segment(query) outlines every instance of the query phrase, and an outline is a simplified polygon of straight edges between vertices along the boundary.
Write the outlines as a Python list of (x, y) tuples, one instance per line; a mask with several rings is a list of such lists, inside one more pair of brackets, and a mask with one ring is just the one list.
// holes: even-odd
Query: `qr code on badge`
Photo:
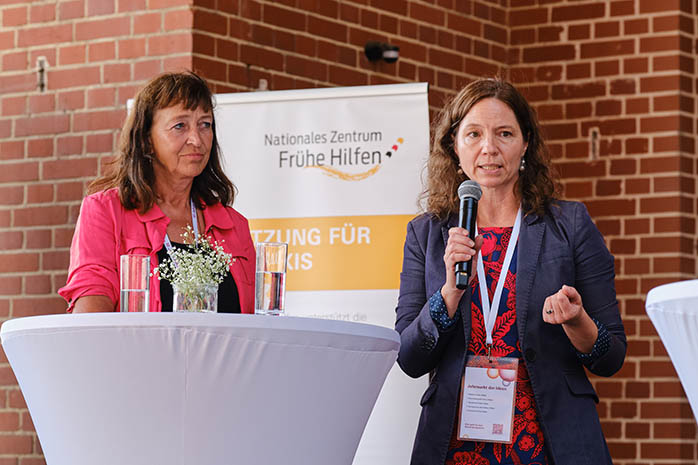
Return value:
[(492, 434), (496, 434), (499, 435), (503, 434), (503, 424), (493, 424), (492, 427)]

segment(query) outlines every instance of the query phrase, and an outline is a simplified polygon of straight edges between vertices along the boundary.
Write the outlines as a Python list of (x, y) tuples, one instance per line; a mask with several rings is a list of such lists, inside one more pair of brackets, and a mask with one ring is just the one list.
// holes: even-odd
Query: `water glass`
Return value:
[(131, 255), (121, 255), (120, 260), (120, 286), (121, 290), (120, 299), (120, 312), (149, 312), (150, 260), (149, 255), (133, 254)]
[(256, 247), (255, 305), (255, 314), (274, 315), (284, 315), (285, 290), (285, 282), (287, 262), (287, 243), (259, 242)]

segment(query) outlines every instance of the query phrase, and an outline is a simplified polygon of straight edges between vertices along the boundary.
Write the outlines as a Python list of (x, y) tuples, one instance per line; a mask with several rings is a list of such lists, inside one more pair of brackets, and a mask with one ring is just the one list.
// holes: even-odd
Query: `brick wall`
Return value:
[[(125, 115), (124, 102), (133, 95), (138, 83), (166, 69), (191, 66), (191, 10), (185, 1), (168, 0), (0, 1), (0, 319), (64, 312), (66, 304), (55, 293), (65, 282), (69, 258), (68, 251), (75, 221), (86, 186), (97, 174), (101, 162), (114, 150), (117, 133)], [(0, 465), (35, 465), (44, 463), (23, 398), (3, 353), (0, 365)], [(46, 58), (44, 91), (37, 87), (39, 57)]]
[(598, 408), (615, 463), (667, 463), (659, 459), (670, 459), (672, 463), (698, 463), (696, 423), (666, 352), (644, 310), (644, 296), (655, 285), (696, 277), (696, 190), (695, 123), (696, 65), (694, 56), (696, 19), (695, 3), (686, 1), (549, 2), (513, 1), (509, 14), (511, 29), (510, 76), (527, 90), (543, 121), (559, 169), (564, 179), (566, 197), (585, 201), (616, 259), (616, 285), (629, 343), (625, 367), (611, 379), (596, 379), (594, 384), (602, 400)]
[[(539, 112), (564, 181), (566, 197), (585, 201), (616, 257), (618, 294), (629, 339), (627, 364), (616, 378), (593, 380), (602, 400), (598, 408), (616, 464), (689, 464), (698, 461), (696, 424), (667, 354), (644, 313), (644, 296), (653, 285), (696, 276), (695, 180), (696, 6), (688, 0), (567, 1), (543, 0), (352, 0), (104, 0), (38, 1), (0, 0), (0, 319), (64, 311), (64, 303), (54, 293), (65, 281), (70, 238), (84, 189), (114, 149), (126, 101), (142, 81), (161, 71), (193, 67), (207, 77), (217, 92), (256, 90), (264, 78), (271, 90), (420, 81), (430, 82), (430, 107), (433, 113), (450, 94), (474, 77), (501, 74), (519, 84)], [(26, 408), (5, 358), (0, 361), (0, 465), (34, 465), (44, 462)], [(394, 64), (367, 62), (362, 49), (367, 40), (381, 40), (400, 46), (400, 59)], [(47, 58), (46, 90), (37, 89), (37, 59)]]

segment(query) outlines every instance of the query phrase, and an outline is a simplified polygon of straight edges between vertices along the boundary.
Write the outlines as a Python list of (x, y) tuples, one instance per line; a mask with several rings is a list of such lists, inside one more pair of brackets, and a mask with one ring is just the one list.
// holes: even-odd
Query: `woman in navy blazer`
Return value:
[[(614, 288), (614, 260), (583, 204), (556, 200), (557, 185), (534, 111), (512, 84), (496, 79), (480, 79), (466, 86), (443, 108), (434, 127), (434, 139), (428, 163), (428, 183), (425, 191), (426, 213), (408, 223), (396, 323), (402, 341), (397, 363), (413, 378), (429, 373), (430, 383), (421, 400), (422, 410), (412, 454), (412, 464), (474, 464), (478, 465), (505, 464), (595, 465), (612, 463), (595, 408), (598, 398), (586, 375), (585, 368), (596, 375), (611, 376), (622, 367), (627, 345)], [(519, 358), (512, 444), (458, 440), (457, 434), (461, 385), (467, 357), (489, 353), (493, 356)], [(522, 218), (511, 264), (505, 272), (505, 282), (490, 345), (486, 344), (476, 261), (481, 259), (490, 300), (503, 267), (504, 253), (511, 238), (520, 208)], [(468, 179), (479, 183), (483, 192), (477, 215), (478, 236), (457, 227), (457, 185)], [(455, 287), (454, 264), (473, 260), (471, 284), (465, 291)]]

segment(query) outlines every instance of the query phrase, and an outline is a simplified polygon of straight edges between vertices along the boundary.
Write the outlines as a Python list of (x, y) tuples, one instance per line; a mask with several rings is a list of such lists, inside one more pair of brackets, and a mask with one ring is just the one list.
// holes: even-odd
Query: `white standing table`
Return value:
[(660, 337), (673, 363), (687, 396), (695, 417), (698, 421), (698, 280), (689, 280), (658, 286), (649, 291), (646, 301), (646, 310)]
[(4, 323), (0, 331), (3, 347), (24, 395), (48, 465), (256, 464), (275, 463), (306, 465), (351, 464), (367, 420), (386, 377), (397, 356), (399, 337), (395, 331), (372, 325), (305, 318), (215, 314), (113, 313), (105, 314), (53, 315), (14, 319)]

